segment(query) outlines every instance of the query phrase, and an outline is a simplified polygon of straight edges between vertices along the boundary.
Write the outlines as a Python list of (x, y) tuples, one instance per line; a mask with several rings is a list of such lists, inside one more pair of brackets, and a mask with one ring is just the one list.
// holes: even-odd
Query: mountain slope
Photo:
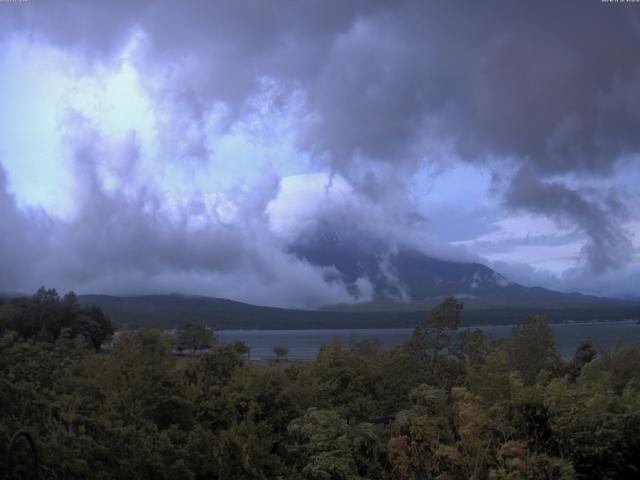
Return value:
[(336, 228), (327, 222), (319, 222), (317, 226), (302, 232), (289, 248), (291, 253), (315, 265), (335, 268), (335, 273), (328, 276), (327, 280), (343, 283), (357, 299), (366, 303), (358, 305), (340, 306), (329, 309), (370, 311), (381, 310), (424, 310), (430, 308), (444, 297), (452, 295), (463, 298), (468, 309), (512, 307), (517, 308), (539, 307), (552, 308), (621, 305), (628, 303), (621, 300), (603, 298), (575, 293), (562, 293), (538, 287), (527, 287), (513, 282), (483, 264), (468, 262), (455, 262), (433, 258), (415, 249), (400, 245), (390, 246), (384, 242), (352, 229)]
[[(223, 299), (198, 296), (168, 295), (152, 295), (128, 297), (120, 297), (105, 295), (79, 295), (79, 301), (83, 304), (97, 304), (109, 315), (118, 327), (125, 325), (135, 328), (146, 326), (165, 328), (176, 328), (188, 322), (194, 322), (211, 326), (217, 329), (323, 329), (412, 327), (426, 319), (425, 310), (405, 311), (374, 311), (370, 312), (299, 310), (257, 306)], [(553, 309), (537, 307), (464, 310), (462, 325), (499, 324), (518, 324), (532, 314), (548, 314), (551, 321), (611, 320), (618, 319), (638, 318), (640, 314), (640, 305), (628, 305)]]

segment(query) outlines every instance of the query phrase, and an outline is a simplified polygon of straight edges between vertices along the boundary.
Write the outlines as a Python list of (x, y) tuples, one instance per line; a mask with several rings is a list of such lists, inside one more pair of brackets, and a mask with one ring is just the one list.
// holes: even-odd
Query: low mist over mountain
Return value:
[(537, 306), (554, 308), (625, 303), (617, 299), (603, 298), (575, 293), (562, 293), (538, 287), (527, 287), (511, 281), (503, 275), (480, 263), (451, 261), (434, 258), (408, 246), (386, 242), (367, 233), (343, 226), (339, 228), (325, 220), (303, 231), (290, 247), (290, 251), (301, 259), (318, 266), (335, 269), (326, 278), (328, 282), (343, 283), (357, 300), (366, 305), (367, 310), (386, 309), (412, 310), (430, 307), (446, 296), (454, 296), (464, 299), (468, 308), (488, 308)]

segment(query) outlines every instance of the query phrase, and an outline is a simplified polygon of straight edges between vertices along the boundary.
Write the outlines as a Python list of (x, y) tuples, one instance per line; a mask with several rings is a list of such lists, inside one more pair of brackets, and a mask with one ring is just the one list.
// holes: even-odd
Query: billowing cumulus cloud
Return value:
[[(140, 117), (124, 132), (107, 131), (97, 119), (103, 109), (72, 106), (96, 124), (87, 132), (83, 122), (63, 114), (65, 165), (74, 175), (72, 212), (66, 220), (34, 209), (17, 209), (13, 197), (0, 188), (3, 209), (18, 233), (48, 227), (48, 247), (38, 264), (54, 282), (120, 285), (150, 282), (148, 290), (180, 284), (180, 279), (193, 278), (194, 290), (221, 295), (225, 277), (235, 283), (251, 271), (255, 291), (276, 291), (280, 299), (305, 298), (300, 303), (320, 303), (320, 297), (342, 295), (337, 286), (324, 283), (324, 273), (285, 254), (284, 243), (300, 225), (289, 226), (288, 234), (274, 230), (274, 211), (299, 223), (307, 217), (330, 216), (348, 224), (363, 224), (379, 236), (407, 242), (431, 254), (453, 259), (477, 259), (473, 238), (500, 229), (500, 218), (523, 213), (543, 216), (574, 230), (568, 242), (581, 245), (574, 268), (588, 276), (611, 275), (635, 258), (632, 196), (611, 193), (612, 186), (589, 186), (593, 178), (614, 178), (623, 168), (639, 179), (640, 66), (637, 55), (640, 11), (635, 5), (580, 1), (550, 2), (331, 1), (327, 2), (151, 1), (92, 3), (63, 0), (54, 2), (0, 3), (0, 41), (8, 44), (18, 39), (64, 52), (75, 60), (77, 76), (106, 78), (103, 72), (131, 70), (141, 91)], [(464, 163), (492, 173), (504, 183), (492, 193), (494, 204), (467, 208), (465, 201), (473, 178), (448, 185), (460, 198), (444, 208), (435, 210), (431, 182)], [(319, 174), (333, 200), (304, 190), (296, 195), (293, 177)], [(444, 217), (461, 222), (440, 235), (434, 228)], [(285, 294), (290, 284), (302, 285), (308, 293)], [(5, 288), (25, 284), (16, 272)], [(30, 255), (13, 259), (28, 266)], [(203, 280), (215, 275), (215, 288)], [(114, 117), (117, 125), (129, 119)]]
[(618, 267), (631, 260), (632, 240), (629, 233), (623, 226), (622, 221), (628, 217), (628, 211), (614, 192), (609, 192), (604, 199), (588, 199), (585, 193), (570, 189), (558, 182), (544, 182), (537, 178), (529, 168), (522, 168), (515, 176), (506, 197), (507, 202), (511, 207), (524, 209), (562, 221), (569, 221), (584, 231), (589, 239), (583, 248), (584, 257), (592, 271), (599, 274)]
[[(346, 301), (351, 298), (340, 284), (326, 283), (325, 277), (332, 271), (311, 266), (285, 253), (282, 242), (269, 231), (263, 213), (278, 189), (278, 178), (269, 179), (243, 192), (236, 192), (234, 219), (223, 222), (212, 206), (193, 199), (172, 212), (153, 186), (127, 189), (137, 179), (124, 176), (118, 185), (107, 189), (98, 171), (101, 160), (112, 155), (109, 144), (90, 126), (85, 125), (78, 136), (66, 139), (72, 146), (76, 188), (74, 196), (78, 206), (72, 220), (64, 220), (49, 216), (44, 212), (19, 209), (7, 188), (4, 171), (0, 169), (0, 211), (2, 215), (0, 252), (2, 265), (1, 291), (29, 291), (44, 283), (82, 292), (105, 291), (123, 294), (134, 292), (168, 292), (177, 291), (201, 294), (215, 294), (263, 304), (306, 307), (319, 305), (329, 300)], [(132, 138), (125, 149), (130, 176), (135, 176), (138, 151)]]

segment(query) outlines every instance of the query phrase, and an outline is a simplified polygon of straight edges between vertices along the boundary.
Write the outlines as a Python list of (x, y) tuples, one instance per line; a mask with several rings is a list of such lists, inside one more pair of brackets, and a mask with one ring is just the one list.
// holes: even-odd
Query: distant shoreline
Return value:
[[(272, 331), (306, 331), (349, 330), (411, 330), (418, 325), (412, 326), (390, 326), (368, 327), (351, 327), (353, 326), (317, 328), (319, 327), (307, 328), (226, 328), (216, 329), (216, 332), (249, 332)], [(573, 321), (549, 320), (549, 325), (576, 325), (600, 323), (625, 323), (638, 324), (640, 319), (634, 318), (628, 318), (624, 319), (605, 319), (583, 320)], [(463, 323), (457, 329), (464, 329), (478, 327), (506, 327), (519, 325), (519, 323), (481, 323), (467, 324)]]

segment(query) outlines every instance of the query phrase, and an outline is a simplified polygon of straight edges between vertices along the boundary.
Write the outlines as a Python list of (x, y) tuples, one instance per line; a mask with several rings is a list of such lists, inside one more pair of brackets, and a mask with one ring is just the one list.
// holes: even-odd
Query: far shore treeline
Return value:
[[(60, 298), (54, 290), (41, 289), (34, 297), (0, 305), (0, 478), (7, 476), (6, 450), (12, 434), (25, 429), (34, 438), (40, 456), (39, 477), (73, 479), (368, 480), (469, 479), (481, 480), (552, 479), (627, 479), (640, 477), (640, 344), (597, 351), (588, 339), (578, 346), (572, 359), (564, 362), (556, 350), (553, 332), (544, 316), (532, 316), (513, 329), (510, 338), (491, 340), (475, 329), (454, 333), (461, 323), (463, 302), (449, 297), (423, 318), (404, 345), (386, 351), (378, 341), (325, 344), (317, 358), (305, 363), (287, 363), (285, 351), (273, 362), (251, 363), (246, 344), (216, 344), (215, 332), (201, 325), (187, 325), (171, 336), (158, 329), (123, 330), (107, 351), (99, 347), (114, 331), (99, 307), (80, 306), (72, 293)], [(14, 476), (29, 478), (34, 472), (25, 442), (16, 447)], [(176, 341), (182, 350), (210, 347), (207, 352), (190, 358), (176, 355)]]
[[(412, 328), (421, 323), (430, 310), (443, 299), (407, 305), (408, 311), (384, 311), (399, 306), (392, 304), (378, 304), (367, 307), (372, 311), (363, 311), (364, 306), (357, 306), (357, 310), (302, 310), (257, 306), (220, 298), (178, 295), (174, 294), (124, 297), (104, 295), (77, 295), (77, 301), (82, 306), (98, 306), (111, 320), (116, 329), (126, 325), (132, 328), (149, 327), (164, 329), (176, 329), (187, 323), (203, 324), (218, 329), (297, 329)], [(545, 314), (551, 323), (574, 321), (640, 319), (640, 305), (634, 302), (600, 298), (595, 304), (581, 306), (542, 302), (533, 306), (515, 305), (506, 302), (498, 309), (496, 301), (480, 307), (476, 305), (469, 306), (470, 301), (466, 301), (465, 315), (461, 321), (461, 325), (513, 325), (532, 315)], [(12, 301), (5, 298), (5, 303)]]
[(8, 301), (0, 301), (0, 332), (7, 330), (14, 331), (23, 338), (35, 338), (39, 340), (55, 340), (62, 334), (67, 337), (72, 338), (81, 337), (87, 340), (95, 350), (99, 350), (101, 345), (110, 339), (114, 332), (111, 321), (97, 305), (81, 305), (76, 294), (71, 291), (61, 298), (55, 289), (47, 289), (42, 287), (31, 297), (21, 297), (12, 299)]

